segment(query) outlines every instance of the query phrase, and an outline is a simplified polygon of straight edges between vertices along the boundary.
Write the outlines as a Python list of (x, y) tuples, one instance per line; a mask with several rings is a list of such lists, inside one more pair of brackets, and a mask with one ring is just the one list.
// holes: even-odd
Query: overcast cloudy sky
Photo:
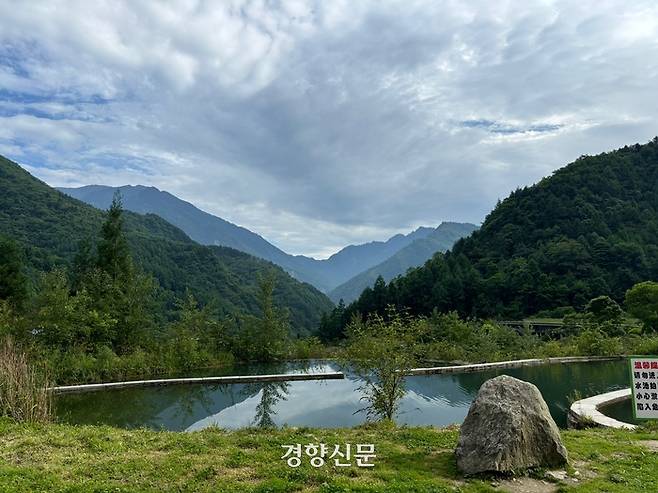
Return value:
[(15, 2), (0, 0), (0, 153), (22, 164), (31, 172), (53, 186), (145, 184), (167, 190), (208, 211), (253, 230), (288, 252), (325, 256), (348, 244), (384, 238), (420, 225), (436, 225), (444, 219), (480, 223), (492, 206), (517, 186), (528, 185), (582, 154), (591, 154), (650, 139), (658, 133), (658, 2), (648, 1), (389, 1), (329, 0), (253, 1), (45, 1)]

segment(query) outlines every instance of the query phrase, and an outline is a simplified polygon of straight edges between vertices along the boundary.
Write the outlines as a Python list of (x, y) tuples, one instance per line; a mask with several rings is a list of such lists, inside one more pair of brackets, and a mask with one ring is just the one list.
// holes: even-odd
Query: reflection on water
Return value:
[(629, 399), (605, 406), (599, 409), (603, 414), (623, 422), (635, 424), (641, 424), (647, 421), (646, 420), (636, 419), (633, 415), (632, 400), (629, 396)]
[[(91, 424), (101, 423), (130, 428), (138, 427), (161, 428), (172, 430), (196, 430), (215, 425), (224, 428), (255, 426), (265, 428), (287, 424), (293, 426), (332, 427), (355, 426), (365, 421), (364, 413), (357, 413), (363, 406), (359, 389), (362, 383), (356, 375), (343, 369), (346, 375), (344, 380), (276, 382), (272, 383), (215, 385), (182, 385), (120, 389), (82, 394), (67, 394), (56, 397), (58, 417), (65, 422)], [(569, 404), (567, 396), (577, 389), (583, 397), (628, 386), (627, 362), (623, 361), (590, 363), (560, 364), (471, 373), (408, 377), (407, 382), (408, 391), (401, 403), (397, 421), (409, 425), (449, 425), (463, 420), (478, 389), (485, 380), (504, 373), (533, 383), (539, 387), (557, 423), (563, 427), (566, 423), (566, 410)], [(316, 362), (304, 365), (288, 363), (282, 366), (270, 366), (258, 368), (263, 373), (284, 373), (340, 371), (340, 367), (334, 362)]]

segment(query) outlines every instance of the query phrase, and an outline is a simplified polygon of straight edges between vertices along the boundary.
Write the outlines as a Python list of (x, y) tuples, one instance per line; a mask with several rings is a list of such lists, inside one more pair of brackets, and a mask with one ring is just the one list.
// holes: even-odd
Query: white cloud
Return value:
[(306, 0), (275, 1), (231, 1), (129, 2), (52, 1), (21, 3), (0, 1), (0, 151), (29, 166), (33, 172), (53, 185), (144, 183), (164, 188), (225, 218), (255, 230), (290, 252), (323, 255), (348, 243), (365, 241), (443, 220), (480, 221), (497, 200), (516, 187), (530, 183), (582, 154), (591, 154), (654, 137), (658, 109), (658, 6), (655, 2), (587, 1), (486, 2), (416, 1), (362, 2)]

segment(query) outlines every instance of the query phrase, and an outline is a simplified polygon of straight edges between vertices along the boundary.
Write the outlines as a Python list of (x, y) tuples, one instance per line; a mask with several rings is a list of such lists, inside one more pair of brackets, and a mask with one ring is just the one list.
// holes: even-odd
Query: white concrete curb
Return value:
[(588, 362), (607, 361), (618, 360), (626, 358), (622, 356), (600, 357), (592, 357), (588, 356), (582, 357), (576, 356), (574, 357), (560, 357), (540, 359), (539, 358), (516, 360), (488, 363), (448, 366), (437, 367), (417, 368), (409, 370), (406, 374), (411, 375), (425, 375), (447, 373), (455, 373), (474, 372), (493, 369), (504, 368), (510, 368), (528, 366), (534, 366), (546, 364)]
[(247, 383), (270, 382), (316, 380), (344, 379), (344, 374), (341, 372), (328, 372), (324, 373), (306, 373), (238, 376), (182, 378), (143, 380), (90, 384), (75, 385), (51, 387), (49, 390), (56, 394), (79, 392), (85, 392), (110, 389), (144, 386), (156, 386), (180, 384), (224, 384)]
[(627, 399), (631, 398), (631, 388), (620, 390), (594, 396), (574, 402), (570, 407), (569, 420), (576, 423), (586, 420), (590, 420), (600, 426), (621, 429), (634, 429), (638, 427), (632, 424), (619, 421), (600, 413), (599, 408)]

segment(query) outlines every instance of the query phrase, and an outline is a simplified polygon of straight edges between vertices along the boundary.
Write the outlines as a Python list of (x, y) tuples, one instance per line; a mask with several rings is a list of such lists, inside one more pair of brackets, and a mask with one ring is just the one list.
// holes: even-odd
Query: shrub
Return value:
[(400, 399), (405, 395), (405, 373), (416, 366), (421, 359), (422, 346), (419, 342), (426, 335), (428, 327), (424, 319), (412, 319), (389, 309), (386, 320), (376, 314), (365, 323), (355, 320), (347, 327), (347, 338), (346, 359), (365, 383), (360, 388), (364, 395), (362, 399), (368, 403), (363, 410), (367, 412), (368, 419), (373, 418), (392, 420), (398, 408)]

